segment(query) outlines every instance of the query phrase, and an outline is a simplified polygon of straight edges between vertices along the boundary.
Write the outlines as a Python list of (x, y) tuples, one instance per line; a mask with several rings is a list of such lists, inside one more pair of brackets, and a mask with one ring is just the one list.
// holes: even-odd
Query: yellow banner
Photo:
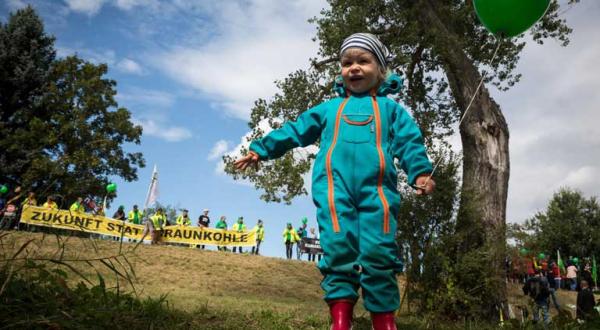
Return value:
[[(57, 210), (30, 206), (24, 208), (21, 215), (21, 223), (32, 225), (86, 232), (112, 236), (141, 240), (145, 225), (138, 225), (123, 221), (85, 213), (72, 212), (68, 210)], [(256, 231), (239, 232), (219, 229), (179, 226), (165, 226), (161, 232), (161, 242), (182, 243), (193, 245), (244, 246), (254, 246), (256, 242)], [(150, 241), (150, 234), (144, 238)]]

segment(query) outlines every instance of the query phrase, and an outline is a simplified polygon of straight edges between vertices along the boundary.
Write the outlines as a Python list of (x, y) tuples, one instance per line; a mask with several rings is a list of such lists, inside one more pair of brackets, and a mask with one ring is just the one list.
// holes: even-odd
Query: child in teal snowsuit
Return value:
[[(393, 321), (393, 311), (399, 307), (399, 293), (395, 275), (403, 269), (398, 257), (395, 235), (400, 203), (394, 158), (407, 174), (409, 184), (418, 187), (418, 193), (430, 193), (435, 183), (429, 178), (432, 168), (426, 154), (420, 130), (404, 108), (386, 96), (400, 92), (402, 81), (398, 76), (384, 73), (390, 53), (375, 36), (368, 34), (355, 34), (345, 40), (341, 52), (342, 78), (336, 80), (335, 90), (340, 95), (302, 113), (295, 122), (289, 122), (262, 138), (251, 143), (249, 154), (235, 164), (241, 169), (262, 160), (278, 158), (291, 148), (308, 146), (320, 138), (320, 149), (315, 160), (312, 178), (312, 196), (317, 209), (317, 217), (324, 256), (318, 266), (324, 277), (321, 285), (325, 292), (325, 299), (329, 304), (345, 301), (353, 305), (358, 298), (358, 287), (362, 288), (365, 308), (371, 312), (384, 314)], [(343, 325), (336, 327), (333, 311), (334, 329), (343, 329)]]

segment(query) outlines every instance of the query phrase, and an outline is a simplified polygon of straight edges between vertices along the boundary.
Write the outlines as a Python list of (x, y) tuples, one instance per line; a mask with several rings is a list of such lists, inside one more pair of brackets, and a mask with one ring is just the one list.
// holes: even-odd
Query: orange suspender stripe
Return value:
[(341, 104), (336, 115), (336, 119), (333, 138), (330, 146), (327, 153), (326, 162), (327, 181), (328, 187), (328, 200), (329, 208), (333, 226), (333, 229), (336, 233), (340, 231), (339, 223), (336, 212), (334, 196), (334, 188), (333, 175), (331, 165), (331, 159), (332, 153), (336, 144), (339, 131), (340, 120), (342, 116), (342, 112), (349, 98), (349, 95)]
[(384, 233), (389, 233), (390, 229), (389, 218), (389, 206), (382, 187), (385, 169), (385, 160), (381, 144), (382, 144), (381, 129), (382, 131), (380, 113), (377, 101), (375, 95), (373, 95), (372, 100), (375, 118), (376, 128), (376, 145), (379, 157), (380, 170), (377, 183), (377, 187), (378, 193), (382, 203), (384, 215), (384, 220), (383, 229)]

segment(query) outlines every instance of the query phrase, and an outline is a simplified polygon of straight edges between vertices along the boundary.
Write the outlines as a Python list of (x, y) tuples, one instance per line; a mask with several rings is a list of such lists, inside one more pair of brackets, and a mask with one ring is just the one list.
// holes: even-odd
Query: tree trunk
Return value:
[[(463, 152), (463, 177), (461, 211), (467, 208), (474, 209), (478, 218), (482, 222), (485, 233), (483, 239), (489, 249), (493, 272), (493, 282), (498, 283), (498, 290), (492, 299), (490, 307), (506, 309), (505, 260), (505, 249), (506, 205), (509, 175), (509, 136), (507, 124), (498, 104), (494, 102), (486, 88), (482, 86), (476, 96), (471, 107), (460, 126), (460, 130)], [(435, 49), (443, 59), (446, 73), (453, 96), (462, 116), (482, 77), (477, 68), (460, 47), (459, 39), (441, 20), (431, 0), (422, 0), (418, 4), (424, 29), (434, 36)], [(464, 214), (468, 212), (458, 212)]]

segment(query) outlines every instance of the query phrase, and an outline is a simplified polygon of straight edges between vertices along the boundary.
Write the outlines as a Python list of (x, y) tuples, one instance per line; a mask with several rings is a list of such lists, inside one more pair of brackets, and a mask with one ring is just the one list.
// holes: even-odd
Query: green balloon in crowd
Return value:
[(545, 259), (546, 255), (544, 253), (540, 253), (538, 256), (539, 259)]
[(580, 263), (579, 262), (579, 259), (576, 257), (571, 260), (576, 264)]
[(493, 34), (499, 37), (513, 37), (523, 33), (543, 17), (550, 5), (550, 0), (474, 0), (475, 12), (484, 26)]
[(529, 251), (525, 248), (521, 248), (520, 250), (520, 254), (523, 256), (527, 255)]
[(4, 194), (8, 192), (8, 187), (4, 185), (1, 185), (0, 188), (0, 194)]
[(117, 189), (117, 185), (115, 183), (111, 183), (107, 185), (106, 188), (107, 193), (114, 193)]

